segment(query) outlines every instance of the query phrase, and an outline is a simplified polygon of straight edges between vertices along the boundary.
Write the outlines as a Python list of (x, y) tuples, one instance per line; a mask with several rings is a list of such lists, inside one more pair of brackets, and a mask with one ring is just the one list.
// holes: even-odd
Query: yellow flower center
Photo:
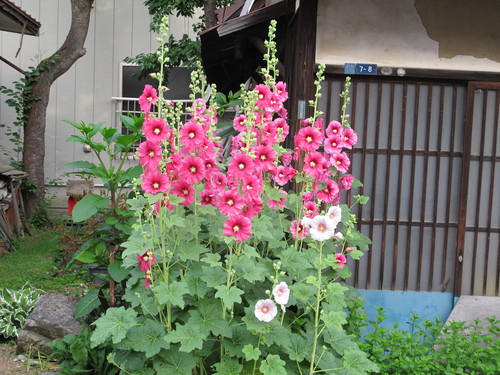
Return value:
[(236, 225), (233, 227), (233, 231), (236, 232), (238, 232), (240, 228), (238, 227), (240, 226)]

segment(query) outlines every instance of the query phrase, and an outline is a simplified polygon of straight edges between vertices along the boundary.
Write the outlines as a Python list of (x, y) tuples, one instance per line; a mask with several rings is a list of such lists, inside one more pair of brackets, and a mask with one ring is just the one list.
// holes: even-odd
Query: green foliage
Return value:
[(0, 289), (0, 336), (6, 339), (12, 338), (16, 338), (24, 325), (27, 318), (33, 309), (41, 294), (41, 291), (32, 287), (28, 282), (19, 290), (12, 290), (5, 288)]
[(410, 375), (445, 374), (472, 374), (495, 375), (500, 367), (500, 321), (493, 317), (487, 319), (482, 325), (479, 319), (469, 325), (461, 321), (453, 321), (443, 326), (442, 322), (438, 319), (431, 321), (427, 319), (422, 321), (415, 313), (408, 323), (410, 330), (402, 330), (397, 323), (391, 328), (382, 327), (386, 311), (379, 307), (376, 320), (370, 322), (372, 329), (360, 343), (361, 349), (365, 351), (373, 362), (377, 363), (381, 371), (386, 374)]
[(107, 356), (111, 351), (111, 347), (107, 343), (94, 347), (90, 347), (90, 337), (92, 332), (89, 326), (85, 325), (82, 331), (78, 334), (72, 334), (66, 335), (63, 339), (47, 343), (53, 352), (50, 358), (57, 360), (60, 370), (60, 374), (65, 375), (91, 374), (96, 375), (113, 375), (118, 373), (119, 369), (107, 361)]
[[(105, 197), (95, 194), (88, 194), (78, 201), (73, 210), (72, 217), (74, 222), (82, 222), (93, 217), (100, 217), (99, 227), (94, 230), (93, 235), (75, 254), (71, 263), (77, 260), (87, 263), (92, 263), (98, 261), (102, 264), (107, 265), (104, 254), (109, 245), (121, 242), (128, 233), (128, 226), (131, 215), (124, 206), (122, 191), (127, 185), (140, 176), (143, 169), (139, 166), (134, 166), (124, 169), (125, 161), (133, 148), (142, 136), (141, 129), (143, 117), (132, 117), (122, 116), (122, 121), (130, 134), (122, 135), (119, 129), (103, 127), (103, 123), (93, 124), (79, 123), (72, 121), (66, 121), (81, 134), (72, 135), (66, 140), (70, 142), (77, 142), (89, 146), (96, 156), (99, 163), (93, 163), (85, 161), (75, 161), (62, 166), (64, 168), (77, 168), (76, 172), (68, 172), (85, 178), (100, 179), (107, 190), (109, 196)], [(116, 159), (120, 160), (118, 165), (114, 164)], [(99, 136), (103, 141), (95, 140)]]

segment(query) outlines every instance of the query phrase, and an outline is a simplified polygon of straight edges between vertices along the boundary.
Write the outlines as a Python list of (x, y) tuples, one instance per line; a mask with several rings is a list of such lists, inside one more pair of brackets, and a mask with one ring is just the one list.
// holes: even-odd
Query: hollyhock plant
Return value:
[[(238, 94), (238, 112), (230, 130), (238, 132), (230, 139), (223, 139), (217, 116), (223, 108), (214, 107), (220, 98), (228, 99), (236, 94), (207, 93), (203, 73), (192, 72), (192, 106), (185, 111), (180, 105), (171, 104), (160, 94), (157, 99), (158, 113), (144, 123), (144, 135), (149, 148), (143, 145), (144, 172), (127, 202), (135, 212), (133, 229), (127, 242), (122, 244), (122, 268), (129, 273), (123, 298), (124, 306), (110, 309), (95, 322), (91, 345), (110, 343), (113, 352), (107, 357), (124, 373), (160, 374), (173, 372), (181, 374), (289, 374), (344, 373), (369, 374), (377, 369), (359, 348), (355, 336), (348, 330), (347, 287), (340, 282), (350, 276), (349, 266), (339, 255), (357, 260), (368, 247), (369, 240), (359, 230), (349, 206), (365, 200), (355, 192), (345, 195), (349, 162), (342, 159), (348, 141), (355, 139), (343, 112), (338, 123), (327, 123), (318, 107), (324, 67), (320, 65), (315, 83), (317, 93), (311, 103), (313, 115), (303, 121), (299, 129), (290, 126), (284, 106), (288, 96), (285, 83), (278, 81), (276, 46), (274, 40), (275, 24), (273, 20), (259, 84)], [(334, 146), (328, 139), (339, 138), (342, 144)], [(286, 136), (296, 141), (289, 150)], [(331, 160), (339, 154), (339, 165)], [(142, 255), (145, 249), (151, 249), (146, 258)], [(161, 147), (161, 158), (157, 157), (157, 147)]]

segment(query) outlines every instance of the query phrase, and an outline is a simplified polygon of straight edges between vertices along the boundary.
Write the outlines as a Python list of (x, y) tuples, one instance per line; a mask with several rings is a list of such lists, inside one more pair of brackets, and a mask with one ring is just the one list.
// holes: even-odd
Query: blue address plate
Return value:
[(372, 75), (376, 75), (377, 73), (377, 65), (375, 64), (363, 64), (351, 63), (347, 63), (345, 64), (344, 65), (344, 74), (351, 74)]

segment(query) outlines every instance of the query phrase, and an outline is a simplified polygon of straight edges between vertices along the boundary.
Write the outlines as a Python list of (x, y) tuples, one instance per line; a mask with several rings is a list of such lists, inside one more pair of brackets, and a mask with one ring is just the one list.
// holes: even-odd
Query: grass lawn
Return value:
[(81, 269), (76, 269), (64, 272), (64, 267), (58, 260), (60, 256), (60, 245), (56, 238), (56, 233), (50, 230), (46, 229), (44, 230), (35, 230), (32, 236), (26, 236), (16, 242), (15, 247), (16, 250), (8, 253), (0, 258), (0, 288), (19, 289), (27, 282), (36, 287), (46, 292), (70, 292), (80, 288), (80, 284), (87, 281), (86, 271)]

